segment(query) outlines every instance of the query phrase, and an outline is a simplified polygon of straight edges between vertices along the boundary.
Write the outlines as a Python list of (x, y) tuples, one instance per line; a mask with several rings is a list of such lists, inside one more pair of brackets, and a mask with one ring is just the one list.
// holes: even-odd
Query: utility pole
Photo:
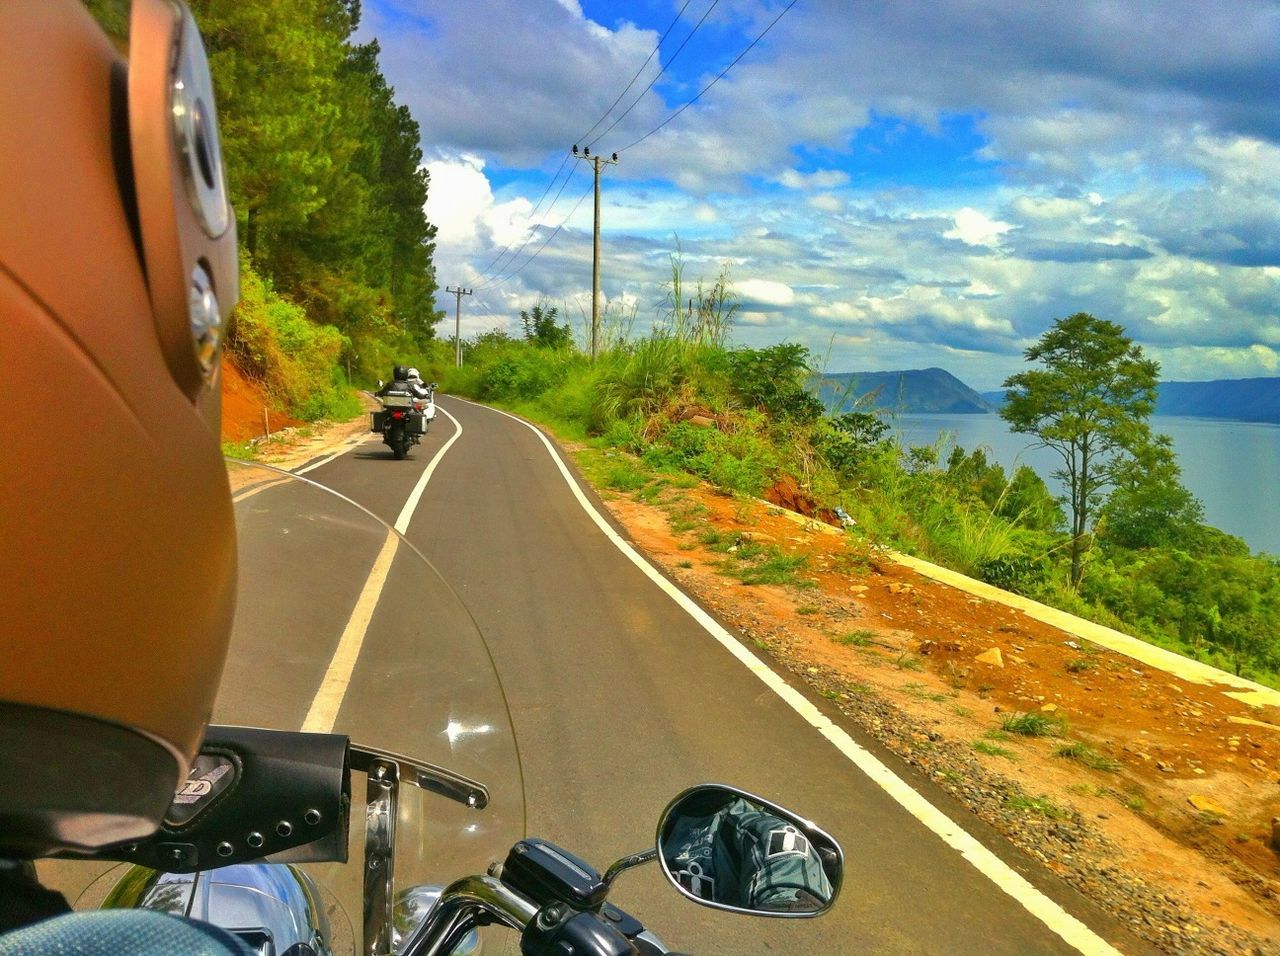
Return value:
[(599, 315), (600, 293), (600, 178), (602, 166), (617, 164), (618, 156), (616, 152), (609, 158), (591, 155), (588, 147), (584, 147), (580, 155), (578, 146), (574, 144), (572, 151), (573, 157), (590, 161), (594, 170), (594, 214), (593, 237), (593, 288), (591, 338), (591, 359), (596, 359), (599, 349), (600, 320)]
[(455, 367), (462, 368), (462, 347), (460, 335), (460, 304), (462, 295), (471, 295), (473, 290), (467, 289), (446, 287), (446, 292), (454, 294), (456, 299), (455, 308)]

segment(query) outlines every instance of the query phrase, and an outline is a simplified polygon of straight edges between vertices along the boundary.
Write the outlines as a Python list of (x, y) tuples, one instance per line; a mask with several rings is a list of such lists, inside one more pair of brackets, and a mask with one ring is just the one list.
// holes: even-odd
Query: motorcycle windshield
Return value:
[[(459, 877), (482, 873), (525, 834), (522, 774), (508, 708), (487, 647), (467, 609), (426, 559), (393, 529), (351, 501), (310, 481), (263, 466), (228, 462), (239, 537), (239, 586), (235, 628), (212, 720), (217, 723), (346, 734), (356, 744), (437, 765), (478, 782), (489, 792), (483, 809), (404, 783), (400, 786), (395, 841), (394, 875), (397, 892), (418, 884), (446, 885)], [(341, 902), (359, 938), (366, 775), (353, 772), (350, 863), (308, 865), (303, 868)]]

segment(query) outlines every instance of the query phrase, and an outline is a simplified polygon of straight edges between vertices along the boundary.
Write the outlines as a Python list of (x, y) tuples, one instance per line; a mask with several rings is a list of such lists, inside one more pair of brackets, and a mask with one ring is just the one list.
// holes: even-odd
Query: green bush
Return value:
[(243, 371), (265, 384), (270, 395), (288, 415), (306, 420), (353, 417), (361, 407), (351, 391), (339, 366), (339, 360), (349, 342), (336, 328), (311, 322), (302, 308), (275, 293), (270, 284), (256, 274), (246, 258), (241, 259), (241, 298), (230, 323), (229, 346)]

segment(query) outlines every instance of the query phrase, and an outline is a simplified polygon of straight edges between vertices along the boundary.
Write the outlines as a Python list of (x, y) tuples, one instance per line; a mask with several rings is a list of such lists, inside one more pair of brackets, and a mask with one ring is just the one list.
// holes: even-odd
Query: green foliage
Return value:
[(252, 442), (246, 441), (235, 442), (229, 441), (222, 441), (221, 446), (222, 456), (244, 461), (253, 461), (259, 457), (259, 447)]
[(774, 548), (769, 548), (763, 559), (753, 563), (727, 567), (726, 572), (737, 578), (745, 585), (782, 585), (805, 586), (806, 582), (797, 575), (807, 565), (807, 557), (803, 555), (787, 555)]
[(864, 629), (861, 629), (835, 636), (831, 639), (836, 643), (847, 646), (862, 647), (869, 646), (874, 640), (874, 632)]
[(1120, 763), (1113, 758), (1094, 749), (1081, 741), (1075, 741), (1055, 748), (1054, 756), (1074, 761), (1092, 769), (1103, 771), (1112, 772), (1120, 770)]
[[(514, 406), (570, 433), (637, 456), (639, 469), (661, 474), (676, 484), (702, 479), (730, 492), (758, 498), (779, 478), (791, 476), (825, 507), (842, 507), (856, 522), (854, 532), (864, 547), (890, 547), (914, 553), (1008, 589), (1261, 680), (1280, 668), (1280, 591), (1275, 564), (1250, 556), (1244, 542), (1200, 524), (1193, 500), (1154, 480), (1178, 477), (1161, 439), (1136, 426), (1126, 430), (1119, 412), (1099, 425), (1120, 433), (1127, 443), (1105, 473), (1115, 489), (1096, 530), (1101, 546), (1092, 550), (1077, 590), (1071, 587), (1071, 534), (1063, 532), (1064, 511), (1035, 472), (1023, 465), (1010, 474), (983, 449), (957, 450), (944, 438), (932, 446), (903, 449), (877, 416), (861, 411), (815, 418), (807, 392), (809, 354), (798, 345), (736, 350), (725, 346), (715, 299), (704, 292), (676, 314), (675, 306), (655, 332), (637, 341), (615, 341), (592, 362), (568, 349), (549, 348), (496, 331), (464, 344), (465, 369), (442, 368), (445, 389)], [(702, 545), (725, 555), (724, 571), (742, 579), (804, 585), (803, 577), (759, 546), (713, 530), (704, 531)], [(619, 466), (595, 476), (605, 485), (657, 496), (662, 487)], [(670, 521), (677, 534), (698, 528), (697, 516), (672, 513)]]
[(1060, 719), (1045, 714), (1032, 712), (1008, 715), (1001, 720), (1001, 728), (1007, 732), (1024, 736), (1056, 736), (1062, 731), (1063, 723)]
[(337, 364), (347, 341), (337, 329), (310, 322), (302, 309), (275, 292), (241, 257), (241, 301), (234, 314), (229, 333), (229, 346), (242, 370), (265, 384), (270, 395), (290, 415), (304, 420), (349, 418), (359, 413), (360, 407)]
[(814, 443), (815, 447), (832, 469), (844, 479), (856, 478), (859, 463), (883, 441), (889, 426), (875, 414), (857, 411), (851, 411), (823, 420), (818, 430)]
[(1123, 460), (1115, 469), (1115, 486), (1103, 510), (1103, 542), (1131, 549), (1171, 546), (1188, 538), (1190, 533), (1204, 521), (1203, 505), (1180, 483), (1181, 468), (1177, 464), (1170, 438), (1158, 434), (1147, 444), (1137, 449), (1133, 457)]
[(558, 309), (554, 307), (548, 308), (543, 302), (538, 302), (531, 311), (521, 310), (520, 315), (525, 339), (542, 348), (563, 349), (572, 346), (572, 334), (570, 326), (557, 324)]
[(1159, 366), (1125, 335), (1123, 327), (1082, 312), (1058, 320), (1024, 355), (1029, 362), (1041, 362), (1043, 367), (1012, 375), (1004, 383), (1006, 402), (1000, 413), (1015, 431), (1031, 434), (1061, 457), (1063, 465), (1055, 474), (1068, 489), (1072, 521), (1071, 583), (1078, 588), (1082, 575), (1086, 535), (1102, 501), (1104, 490), (1117, 481), (1117, 471), (1140, 450), (1152, 445), (1146, 421), (1154, 408)]
[(1068, 819), (1071, 815), (1070, 811), (1056, 804), (1046, 796), (1029, 797), (1024, 795), (1015, 795), (1007, 798), (1004, 803), (1007, 808), (1020, 811), (1032, 813), (1054, 819)]
[(1016, 762), (1017, 758), (1015, 754), (1008, 749), (984, 740), (973, 741), (971, 746), (976, 751), (991, 756), (998, 756), (1008, 760)]
[(649, 481), (648, 475), (638, 469), (631, 462), (623, 461), (612, 464), (606, 472), (604, 479), (605, 484), (610, 488), (620, 491), (635, 491), (644, 487)]
[(797, 422), (803, 424), (813, 423), (822, 417), (824, 408), (818, 398), (809, 391), (807, 385), (810, 372), (808, 348), (795, 343), (781, 343), (761, 349), (742, 348), (727, 352), (727, 369), (734, 394), (744, 405), (769, 414), (776, 420)]
[[(230, 193), (237, 214), (240, 239), (255, 271), (319, 325), (332, 325), (348, 338), (342, 364), (352, 361), (354, 376), (371, 382), (431, 339), (437, 317), (432, 259), (435, 230), (423, 213), (429, 183), (422, 165), (419, 129), (406, 107), (398, 105), (378, 66), (378, 43), (354, 43), (360, 4), (342, 0), (280, 0), (268, 6), (231, 0), (192, 0), (191, 6), (206, 42), (215, 86)], [(396, 347), (395, 356), (385, 354), (388, 342)]]
[(662, 433), (644, 452), (644, 459), (653, 467), (690, 472), (729, 490), (752, 496), (759, 496), (769, 483), (771, 475), (778, 463), (776, 451), (764, 437), (750, 430), (727, 434), (714, 428), (693, 425), (689, 422), (679, 422)]
[(1048, 576), (1049, 570), (1047, 562), (1024, 554), (998, 556), (981, 562), (976, 565), (977, 576), (987, 583), (1004, 590), (1023, 595), (1035, 594), (1042, 588)]

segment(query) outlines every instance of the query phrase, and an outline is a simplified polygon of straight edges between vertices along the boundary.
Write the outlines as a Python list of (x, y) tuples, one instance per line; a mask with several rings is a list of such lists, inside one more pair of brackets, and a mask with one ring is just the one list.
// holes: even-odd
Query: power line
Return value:
[(714, 0), (704, 12), (701, 18), (660, 71), (642, 92), (620, 116), (605, 130), (587, 145), (593, 146), (617, 126), (637, 105), (675, 61), (688, 43), (697, 32), (710, 14), (718, 4), (720, 0)]
[[(487, 285), (493, 281), (492, 275), (496, 274), (508, 267), (517, 259), (534, 236), (534, 228), (529, 233), (521, 244), (510, 257), (505, 266), (498, 268), (493, 268), (493, 264), (480, 276), (484, 278), (486, 274), (490, 276), (481, 286)], [(543, 213), (548, 216), (576, 172), (576, 166), (564, 180), (551, 203)], [(498, 259), (504, 258), (506, 249), (504, 253), (499, 255)], [(510, 249), (514, 240), (505, 248)], [(565, 161), (567, 164), (568, 156)]]
[[(483, 279), (494, 271), (497, 264), (504, 257), (516, 241), (513, 237), (479, 272), (479, 277)], [(548, 183), (544, 191), (528, 214), (528, 218), (532, 219), (537, 213), (539, 207), (565, 167), (567, 161), (567, 157), (562, 162), (560, 167)], [(552, 206), (545, 210), (548, 214), (555, 203), (553, 199)], [(568, 181), (566, 178), (565, 184), (561, 186), (561, 192)], [(519, 256), (519, 249), (513, 256)], [(557, 193), (556, 200), (561, 194)], [(528, 238), (524, 240), (527, 244)]]
[(799, 0), (792, 0), (765, 29), (745, 48), (721, 72), (696, 95), (673, 113), (659, 125), (633, 142), (619, 149), (620, 153), (637, 145), (662, 129), (697, 101), (721, 79), (752, 49), (761, 41), (764, 37)]
[[(576, 142), (586, 142), (591, 135), (609, 115), (632, 87), (648, 64), (659, 51), (663, 43), (679, 21), (692, 0), (685, 1), (646, 59), (641, 65), (624, 89), (606, 111), (587, 132), (577, 138)], [(667, 67), (663, 67), (659, 73), (660, 77)], [(593, 140), (586, 145), (593, 145), (597, 141)]]
[[(649, 54), (623, 90), (605, 112), (601, 115), (587, 132), (577, 138), (576, 142), (586, 142), (588, 137), (605, 121), (613, 110), (629, 91), (640, 76), (645, 68), (653, 58), (659, 51), (663, 43), (679, 21), (692, 0), (686, 0), (681, 7)], [(549, 180), (546, 187), (541, 195), (530, 211), (529, 216), (531, 218), (535, 215), (552, 188), (558, 180), (568, 161), (569, 157), (567, 153), (559, 167)], [(489, 275), (492, 269), (511, 247), (516, 240), (513, 239), (479, 270), (479, 277), (483, 279), (485, 276)], [(553, 200), (551, 205), (547, 210), (548, 214), (555, 204), (555, 200)], [(667, 67), (663, 67), (658, 76), (660, 77)], [(715, 0), (712, 5), (713, 8), (720, 0)], [(591, 141), (588, 145), (594, 145), (595, 141)], [(519, 256), (519, 249), (515, 255)], [(705, 20), (706, 16), (705, 13), (703, 19)], [(557, 193), (557, 200), (560, 194)], [(666, 66), (671, 66), (669, 62)], [(627, 114), (624, 112), (623, 117)], [(654, 84), (650, 83), (650, 87)]]
[[(568, 162), (567, 155), (554, 175), (552, 176), (543, 192), (528, 214), (531, 219), (536, 214), (542, 203), (558, 179)], [(488, 274), (492, 268), (514, 244), (514, 238), (492, 259), (478, 272), (481, 278)], [(553, 200), (552, 207), (548, 207), (547, 212), (554, 206), (555, 200)]]
[(494, 282), (499, 283), (505, 282), (517, 275), (535, 259), (555, 237), (573, 216), (585, 200), (587, 196), (593, 193), (594, 187), (594, 182), (582, 193), (572, 210), (547, 238), (537, 250), (514, 271), (499, 278), (490, 280), (478, 288), (482, 288)]

